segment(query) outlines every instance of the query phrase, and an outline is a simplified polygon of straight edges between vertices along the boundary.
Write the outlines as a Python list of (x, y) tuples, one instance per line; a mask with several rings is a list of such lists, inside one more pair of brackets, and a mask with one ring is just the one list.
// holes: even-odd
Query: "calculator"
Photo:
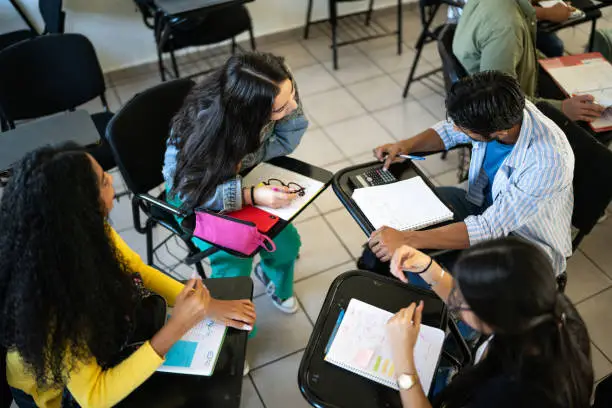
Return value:
[(382, 167), (368, 170), (363, 173), (354, 176), (350, 176), (349, 179), (355, 188), (359, 188), (366, 187), (388, 184), (398, 181), (389, 171), (385, 171)]

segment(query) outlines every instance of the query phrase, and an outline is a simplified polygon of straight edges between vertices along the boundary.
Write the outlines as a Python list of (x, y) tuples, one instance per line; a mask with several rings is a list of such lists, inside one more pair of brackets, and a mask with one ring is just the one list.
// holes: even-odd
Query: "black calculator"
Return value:
[(355, 188), (369, 187), (393, 183), (399, 181), (391, 173), (390, 171), (385, 171), (382, 167), (368, 170), (363, 173), (349, 177), (349, 179)]

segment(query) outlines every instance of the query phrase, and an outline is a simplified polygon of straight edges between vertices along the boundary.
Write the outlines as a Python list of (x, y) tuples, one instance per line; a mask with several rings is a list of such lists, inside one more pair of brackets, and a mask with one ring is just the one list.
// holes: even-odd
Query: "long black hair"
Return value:
[(510, 75), (497, 71), (485, 71), (463, 78), (454, 84), (449, 91), (446, 98), (446, 106), (447, 114), (459, 128), (473, 132), (485, 138), (490, 139), (492, 133), (509, 129), (522, 122), (525, 103), (525, 97), (517, 80)]
[(134, 306), (134, 288), (126, 268), (109, 237), (109, 230), (100, 196), (100, 186), (90, 158), (74, 145), (66, 145), (59, 148), (45, 147), (28, 154), (17, 164), (0, 201), (0, 305), (0, 341), (4, 347), (18, 352), (29, 371), (33, 373), (39, 387), (58, 387), (65, 383), (76, 362), (86, 362), (93, 358), (101, 364), (108, 362), (119, 350), (129, 331), (127, 318)]
[(193, 88), (180, 111), (174, 118), (170, 140), (179, 150), (171, 193), (180, 194), (183, 201), (183, 208), (189, 210), (203, 202), (212, 195), (218, 185), (235, 175), (239, 164), (247, 154), (255, 152), (260, 146), (261, 131), (271, 118), (274, 100), (280, 91), (280, 84), (291, 77), (283, 58), (267, 53), (248, 53), (230, 57), (226, 63)]
[(590, 357), (590, 342), (585, 324), (567, 297), (558, 291), (550, 260), (540, 249), (524, 240), (511, 237), (489, 241), (474, 246), (463, 252), (454, 267), (455, 282), (466, 303), (475, 315), (494, 330), (495, 335), (489, 346), (487, 356), (478, 364), (461, 372), (438, 397), (434, 405), (449, 408), (463, 407), (474, 395), (475, 390), (489, 380), (502, 376), (520, 385), (521, 397), (525, 402), (544, 401), (546, 407), (588, 408), (593, 384), (593, 374)]

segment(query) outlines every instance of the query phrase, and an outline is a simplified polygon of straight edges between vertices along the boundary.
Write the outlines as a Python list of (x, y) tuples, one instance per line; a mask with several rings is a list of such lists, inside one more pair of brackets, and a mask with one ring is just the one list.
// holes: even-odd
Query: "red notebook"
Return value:
[(256, 207), (251, 206), (247, 206), (237, 211), (227, 213), (228, 216), (239, 219), (245, 221), (253, 222), (256, 226), (259, 231), (263, 233), (267, 232), (279, 221), (278, 217)]

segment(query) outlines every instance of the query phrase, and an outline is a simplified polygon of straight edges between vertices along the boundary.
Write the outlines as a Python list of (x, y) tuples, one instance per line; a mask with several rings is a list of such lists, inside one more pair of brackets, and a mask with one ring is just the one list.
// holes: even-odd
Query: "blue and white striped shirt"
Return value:
[[(492, 188), (493, 203), (479, 216), (469, 216), (465, 220), (471, 245), (482, 241), (515, 234), (539, 245), (550, 256), (556, 275), (566, 271), (566, 258), (572, 254), (571, 231), (571, 220), (573, 208), (573, 187), (574, 155), (566, 136), (558, 126), (544, 115), (531, 102), (526, 101), (523, 121), (518, 139), (512, 151), (504, 160), (494, 178)], [(486, 142), (474, 141), (462, 132), (454, 130), (452, 122), (442, 121), (431, 127), (439, 134), (447, 149), (462, 143), (471, 143), (473, 147), (469, 173), (467, 200), (476, 205), (483, 206), (488, 179), (482, 167), (486, 149)]]

